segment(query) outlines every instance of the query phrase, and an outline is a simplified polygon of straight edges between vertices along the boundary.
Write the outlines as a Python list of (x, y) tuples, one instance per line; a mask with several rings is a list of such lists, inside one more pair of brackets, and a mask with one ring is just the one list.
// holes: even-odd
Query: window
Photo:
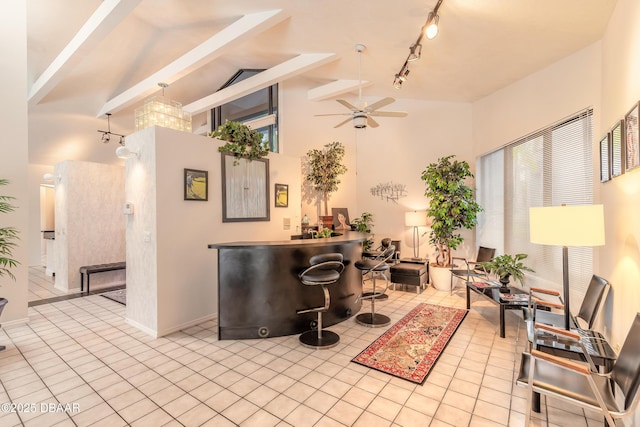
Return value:
[[(562, 262), (561, 247), (546, 246), (529, 243), (529, 207), (589, 204), (593, 203), (592, 126), (592, 110), (587, 110), (568, 119), (514, 142), (503, 148), (479, 158), (477, 167), (478, 201), (484, 210), (479, 216), (477, 231), (477, 241), (484, 246), (496, 247), (498, 253), (528, 253), (527, 265), (536, 271), (530, 275), (529, 285), (552, 286), (560, 287), (562, 282)], [(593, 247), (569, 247), (569, 280), (572, 292), (583, 295), (591, 277), (593, 268)]]
[[(218, 107), (212, 109), (212, 131), (227, 120), (245, 123), (263, 134), (263, 141), (269, 141), (270, 152), (279, 152), (278, 137), (278, 110), (278, 84), (273, 85), (250, 94)], [(259, 73), (264, 70), (240, 70), (230, 79), (223, 85), (221, 89), (225, 88), (246, 79)]]

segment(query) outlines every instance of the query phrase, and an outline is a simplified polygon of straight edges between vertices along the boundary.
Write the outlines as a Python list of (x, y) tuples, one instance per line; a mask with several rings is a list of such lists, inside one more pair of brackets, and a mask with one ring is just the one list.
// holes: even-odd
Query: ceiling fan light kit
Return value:
[(341, 99), (335, 101), (352, 111), (350, 113), (320, 114), (315, 116), (332, 116), (336, 115), (351, 116), (333, 127), (337, 128), (351, 121), (355, 129), (363, 129), (369, 126), (374, 128), (380, 125), (372, 116), (399, 117), (405, 117), (408, 113), (400, 111), (379, 111), (377, 110), (395, 101), (395, 98), (387, 97), (382, 99), (370, 105), (362, 100), (362, 60), (361, 55), (367, 47), (362, 44), (358, 44), (354, 47), (359, 56), (359, 75), (358, 96), (358, 102), (356, 106), (345, 100)]
[(439, 16), (438, 12), (440, 7), (444, 0), (438, 0), (433, 10), (429, 13), (426, 21), (422, 27), (419, 35), (415, 43), (411, 45), (409, 49), (410, 51), (408, 56), (399, 72), (394, 76), (393, 87), (397, 89), (401, 89), (409, 74), (409, 63), (419, 60), (421, 58), (422, 48), (422, 39), (425, 37), (430, 40), (437, 36), (439, 28)]

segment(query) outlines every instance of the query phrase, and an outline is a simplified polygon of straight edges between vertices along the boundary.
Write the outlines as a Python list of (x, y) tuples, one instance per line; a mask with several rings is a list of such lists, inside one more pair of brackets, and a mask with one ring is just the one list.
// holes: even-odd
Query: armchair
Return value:
[[(559, 292), (540, 288), (531, 288), (529, 302), (528, 306), (523, 308), (523, 312), (524, 318), (528, 325), (529, 333), (531, 333), (531, 324), (535, 322), (549, 325), (557, 327), (564, 327), (564, 314), (552, 311), (555, 309), (564, 310), (564, 303)], [(592, 329), (596, 318), (602, 310), (605, 301), (610, 288), (609, 282), (603, 278), (593, 274), (590, 282), (577, 315), (570, 314), (570, 329)], [(539, 294), (550, 295), (558, 298), (559, 303), (539, 298)], [(538, 310), (538, 307), (543, 307), (545, 310)]]
[(487, 271), (478, 264), (489, 261), (495, 256), (496, 249), (480, 246), (476, 257), (475, 261), (470, 261), (462, 257), (452, 257), (452, 262), (455, 260), (461, 260), (466, 264), (466, 269), (457, 269), (455, 265), (451, 269), (451, 294), (453, 290), (453, 280), (456, 278), (470, 282), (472, 277), (479, 277), (488, 278)]
[(540, 393), (585, 408), (601, 412), (610, 426), (615, 426), (614, 419), (624, 418), (634, 412), (638, 403), (638, 391), (640, 383), (640, 312), (635, 318), (612, 370), (607, 373), (598, 373), (578, 333), (544, 325), (535, 325), (536, 330), (542, 330), (575, 341), (582, 349), (587, 358), (587, 363), (574, 361), (543, 352), (533, 348), (529, 353), (523, 352), (519, 375), (516, 381), (516, 385), (529, 388), (526, 419), (530, 422), (533, 393)]

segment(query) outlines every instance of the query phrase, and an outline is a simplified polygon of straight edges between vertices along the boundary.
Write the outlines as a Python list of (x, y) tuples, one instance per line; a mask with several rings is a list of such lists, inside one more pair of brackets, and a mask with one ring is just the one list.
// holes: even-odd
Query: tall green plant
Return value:
[[(7, 276), (14, 280), (15, 280), (15, 276), (11, 273), (10, 268), (13, 268), (20, 263), (11, 257), (13, 257), (13, 249), (18, 245), (14, 242), (19, 239), (17, 229), (13, 227), (0, 228), (0, 277)], [(0, 213), (6, 213), (14, 211), (16, 207), (10, 203), (16, 198), (9, 196), (0, 195)], [(0, 186), (9, 184), (9, 181), (5, 179), (0, 179)]]
[(473, 228), (477, 222), (477, 215), (482, 209), (475, 200), (473, 189), (465, 184), (465, 179), (473, 177), (469, 165), (466, 161), (451, 160), (456, 156), (452, 155), (440, 158), (437, 162), (429, 164), (422, 174), (421, 178), (426, 184), (425, 196), (429, 197), (429, 207), (426, 215), (432, 218), (431, 230), (429, 236), (429, 242), (436, 247), (437, 253), (435, 264), (439, 266), (451, 266), (451, 251), (463, 242), (463, 237), (456, 231), (462, 228), (469, 229)]
[(314, 190), (320, 194), (324, 203), (324, 215), (328, 217), (328, 198), (330, 193), (337, 191), (340, 181), (339, 176), (345, 173), (347, 170), (346, 166), (341, 163), (345, 154), (345, 147), (339, 142), (334, 142), (326, 144), (322, 150), (312, 149), (307, 152), (308, 162), (308, 172), (304, 179), (310, 183)]
[(363, 251), (368, 251), (372, 248), (374, 241), (374, 235), (370, 233), (373, 225), (373, 214), (367, 212), (363, 212), (361, 216), (352, 220), (353, 225), (354, 223), (356, 231), (370, 234), (366, 241), (363, 242)]

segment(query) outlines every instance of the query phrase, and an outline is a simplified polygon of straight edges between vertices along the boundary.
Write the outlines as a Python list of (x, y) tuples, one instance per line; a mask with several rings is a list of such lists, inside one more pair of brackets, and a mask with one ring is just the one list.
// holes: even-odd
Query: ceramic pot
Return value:
[(450, 291), (451, 287), (451, 272), (449, 267), (441, 267), (430, 264), (429, 267), (430, 282), (435, 289), (443, 291)]

